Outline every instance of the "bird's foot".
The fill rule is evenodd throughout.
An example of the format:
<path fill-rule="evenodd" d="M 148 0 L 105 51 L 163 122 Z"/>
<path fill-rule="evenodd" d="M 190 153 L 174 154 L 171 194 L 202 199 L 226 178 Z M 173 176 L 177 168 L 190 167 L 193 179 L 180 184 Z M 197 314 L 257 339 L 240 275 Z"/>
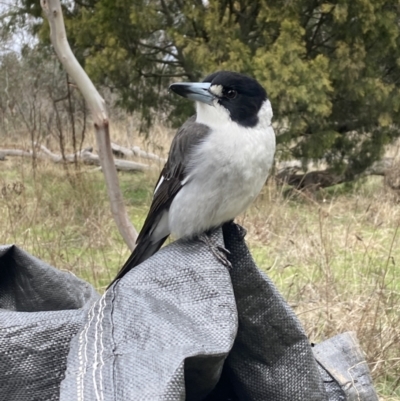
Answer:
<path fill-rule="evenodd" d="M 224 247 L 215 244 L 211 239 L 206 233 L 204 233 L 199 236 L 199 240 L 206 244 L 210 249 L 214 256 L 225 266 L 232 269 L 232 265 L 227 256 L 230 254 L 230 251 Z"/>
<path fill-rule="evenodd" d="M 239 236 L 243 239 L 247 234 L 247 230 L 243 227 L 239 225 L 237 225 L 238 231 Z"/>

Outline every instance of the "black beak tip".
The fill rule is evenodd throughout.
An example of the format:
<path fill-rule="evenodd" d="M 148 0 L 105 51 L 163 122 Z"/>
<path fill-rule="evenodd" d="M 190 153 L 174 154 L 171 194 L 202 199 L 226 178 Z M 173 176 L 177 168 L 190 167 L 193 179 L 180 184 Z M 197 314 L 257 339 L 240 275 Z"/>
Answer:
<path fill-rule="evenodd" d="M 181 96 L 189 99 L 193 101 L 197 101 L 209 104 L 211 105 L 214 97 L 208 90 L 210 86 L 210 83 L 201 83 L 183 82 L 178 83 L 174 83 L 169 86 L 169 90 Z"/>
<path fill-rule="evenodd" d="M 183 85 L 179 83 L 174 83 L 169 86 L 168 91 L 171 92 L 171 91 L 177 94 L 182 96 L 186 91 L 186 86 Z"/>

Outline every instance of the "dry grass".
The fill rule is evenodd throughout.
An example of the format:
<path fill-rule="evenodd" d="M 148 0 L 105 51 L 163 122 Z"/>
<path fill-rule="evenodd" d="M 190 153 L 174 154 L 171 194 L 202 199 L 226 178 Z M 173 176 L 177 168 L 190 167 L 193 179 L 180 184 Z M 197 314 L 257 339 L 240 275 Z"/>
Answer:
<path fill-rule="evenodd" d="M 376 383 L 383 400 L 400 400 L 400 277 L 399 273 L 400 253 L 399 240 L 400 208 L 389 192 L 385 190 L 382 179 L 370 179 L 351 188 L 339 187 L 315 196 L 307 194 L 289 193 L 269 182 L 251 209 L 237 220 L 248 230 L 248 242 L 259 266 L 269 274 L 302 320 L 312 341 L 317 342 L 344 331 L 355 330 L 366 354 Z M 69 271 L 91 282 L 101 292 L 128 256 L 128 252 L 116 229 L 110 212 L 102 175 L 83 167 L 77 170 L 72 165 L 66 170 L 62 166 L 40 162 L 34 171 L 30 160 L 11 159 L 0 164 L 2 171 L 0 179 L 0 244 L 15 243 L 40 258 L 61 269 Z M 132 221 L 139 229 L 146 214 L 157 170 L 146 174 L 120 174 L 121 184 Z M 150 141 L 129 133 L 129 124 L 120 126 L 113 140 L 123 145 L 138 145 L 147 150 L 165 156 L 171 134 L 160 128 L 154 128 Z M 89 136 L 86 143 L 93 144 L 93 139 Z M 57 149 L 55 142 L 52 149 Z"/>

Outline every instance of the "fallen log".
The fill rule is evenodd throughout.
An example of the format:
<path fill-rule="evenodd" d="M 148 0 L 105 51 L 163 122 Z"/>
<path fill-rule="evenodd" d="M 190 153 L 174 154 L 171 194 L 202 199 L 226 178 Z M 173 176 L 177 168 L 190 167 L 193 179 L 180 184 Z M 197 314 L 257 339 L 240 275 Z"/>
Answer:
<path fill-rule="evenodd" d="M 0 160 L 6 160 L 6 156 L 25 157 L 34 157 L 34 156 L 39 159 L 49 159 L 49 157 L 40 151 L 35 153 L 35 154 L 30 150 L 27 151 L 19 149 L 0 149 L 0 153 L 4 156 L 4 158 Z"/>
<path fill-rule="evenodd" d="M 57 163 L 68 162 L 72 163 L 73 162 L 81 157 L 83 153 L 88 152 L 92 153 L 93 149 L 91 146 L 75 153 L 71 154 L 64 155 L 64 158 L 62 155 L 51 152 L 48 148 L 43 145 L 36 145 L 35 143 L 35 146 L 39 147 L 41 151 L 47 155 L 51 158 L 53 162 Z"/>
<path fill-rule="evenodd" d="M 344 174 L 340 174 L 330 169 L 309 171 L 304 173 L 302 170 L 300 162 L 294 161 L 289 163 L 287 162 L 281 164 L 285 167 L 278 170 L 275 175 L 275 179 L 279 185 L 288 185 L 300 190 L 305 190 L 316 191 L 322 188 L 330 187 L 351 180 Z M 356 179 L 362 177 L 374 175 L 382 176 L 386 177 L 386 181 L 390 181 L 389 186 L 393 187 L 400 186 L 397 182 L 398 178 L 399 169 L 395 170 L 393 168 L 394 159 L 386 157 L 374 163 L 361 174 L 356 175 L 351 179 Z"/>
<path fill-rule="evenodd" d="M 91 165 L 100 166 L 100 160 L 98 155 L 94 154 L 91 150 L 93 148 L 88 148 L 74 154 L 65 155 L 65 159 L 60 155 L 54 153 L 49 150 L 45 146 L 41 145 L 35 153 L 30 150 L 12 149 L 0 149 L 0 153 L 5 156 L 22 157 L 35 157 L 42 160 L 50 160 L 55 163 L 60 163 L 64 162 L 69 163 L 74 163 L 75 159 L 87 165 Z M 129 161 L 121 159 L 114 159 L 115 168 L 119 171 L 133 172 L 149 170 L 151 166 L 141 163 Z"/>
<path fill-rule="evenodd" d="M 134 157 L 134 156 L 151 160 L 158 162 L 165 163 L 166 159 L 158 156 L 150 152 L 147 152 L 141 149 L 137 146 L 130 148 L 119 145 L 115 143 L 111 142 L 111 148 L 115 156 L 119 157 L 123 156 L 124 157 Z"/>
<path fill-rule="evenodd" d="M 281 185 L 288 185 L 293 187 L 299 190 L 308 190 L 315 191 L 324 188 L 339 184 L 345 181 L 345 178 L 328 170 L 317 171 L 313 171 L 305 173 L 298 173 L 299 169 L 296 167 L 288 167 L 278 172 L 275 176 L 277 183 Z"/>
<path fill-rule="evenodd" d="M 151 168 L 150 166 L 145 164 L 126 160 L 120 159 L 114 159 L 115 168 L 119 171 L 143 171 L 147 170 Z M 86 164 L 100 166 L 99 156 L 91 152 L 83 152 L 81 156 L 82 161 Z"/>

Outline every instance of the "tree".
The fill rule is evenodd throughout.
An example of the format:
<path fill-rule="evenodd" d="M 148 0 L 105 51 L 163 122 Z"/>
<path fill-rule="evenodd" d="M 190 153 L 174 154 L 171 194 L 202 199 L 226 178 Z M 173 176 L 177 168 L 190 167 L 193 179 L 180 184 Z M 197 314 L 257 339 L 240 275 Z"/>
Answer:
<path fill-rule="evenodd" d="M 244 72 L 255 77 L 265 85 L 273 106 L 281 153 L 306 161 L 312 159 L 323 160 L 350 178 L 360 173 L 381 157 L 384 147 L 399 136 L 400 74 L 400 35 L 398 2 L 394 0 L 275 0 L 195 0 L 190 2 L 181 0 L 81 0 L 65 6 L 67 29 L 74 51 L 93 80 L 119 92 L 121 105 L 131 111 L 136 110 L 142 113 L 144 123 L 149 124 L 155 110 L 168 113 L 173 121 L 182 121 L 192 110 L 188 104 L 168 95 L 166 89 L 172 80 L 196 80 L 212 71 L 226 69 Z M 39 18 L 36 0 L 21 0 L 24 12 Z M 44 44 L 48 37 L 48 26 L 40 20 L 33 28 Z"/>
<path fill-rule="evenodd" d="M 110 136 L 109 131 L 109 121 L 105 103 L 96 89 L 92 82 L 76 59 L 70 48 L 66 35 L 62 10 L 61 5 L 59 0 L 41 0 L 41 5 L 50 25 L 50 39 L 59 58 L 69 75 L 75 80 L 91 111 L 95 132 L 96 140 L 99 150 L 99 159 L 103 172 L 110 201 L 111 210 L 120 233 L 131 250 L 134 249 L 137 237 L 137 231 L 130 222 L 123 202 L 123 198 L 112 153 Z"/>

